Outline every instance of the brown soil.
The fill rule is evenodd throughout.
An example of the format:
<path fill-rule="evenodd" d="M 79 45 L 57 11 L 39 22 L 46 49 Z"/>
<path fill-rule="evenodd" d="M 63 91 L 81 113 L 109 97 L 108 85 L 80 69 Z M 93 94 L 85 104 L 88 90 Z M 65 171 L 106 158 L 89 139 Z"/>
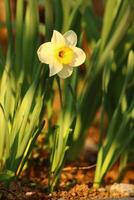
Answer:
<path fill-rule="evenodd" d="M 84 148 L 79 159 L 77 161 L 66 164 L 62 171 L 61 178 L 59 185 L 55 192 L 51 193 L 48 192 L 48 180 L 49 162 L 48 160 L 49 156 L 45 149 L 43 151 L 44 140 L 44 136 L 39 136 L 38 141 L 39 143 L 38 148 L 33 150 L 31 158 L 29 160 L 26 168 L 22 174 L 21 178 L 17 181 L 11 184 L 8 189 L 1 185 L 0 186 L 0 190 L 1 200 L 47 200 L 45 199 L 52 200 L 90 200 L 101 199 L 99 200 L 108 199 L 117 199 L 115 198 L 122 199 L 134 199 L 134 193 L 134 189 L 132 189 L 132 192 L 126 192 L 122 187 L 119 189 L 117 184 L 117 190 L 112 190 L 110 189 L 117 180 L 118 172 L 118 163 L 116 163 L 106 176 L 101 188 L 97 189 L 92 189 L 95 168 L 97 151 L 98 135 L 98 121 L 96 116 L 96 120 L 93 127 L 91 127 L 88 133 Z M 123 179 L 121 183 L 134 184 L 134 175 L 133 166 L 130 166 L 130 169 L 125 173 Z"/>
<path fill-rule="evenodd" d="M 32 163 L 31 167 L 29 171 L 25 171 L 22 178 L 16 182 L 12 183 L 8 189 L 0 185 L 0 193 L 3 194 L 1 199 L 4 200 L 47 200 L 45 199 L 52 200 L 84 200 L 107 199 L 123 199 L 124 196 L 126 200 L 129 199 L 134 199 L 131 194 L 129 195 L 122 191 L 113 191 L 111 192 L 109 183 L 115 179 L 115 176 L 113 176 L 117 169 L 116 166 L 110 171 L 105 180 L 107 183 L 107 185 L 98 189 L 93 189 L 92 186 L 93 179 L 94 169 L 88 169 L 88 163 L 81 163 L 82 167 L 77 167 L 78 163 L 74 163 L 74 167 L 72 164 L 65 167 L 63 170 L 61 177 L 61 181 L 57 191 L 52 193 L 48 193 L 48 189 L 47 185 L 48 181 L 48 169 L 45 164 L 46 160 L 42 160 L 41 165 L 36 159 Z M 130 170 L 129 173 L 126 174 L 123 182 L 128 182 L 134 181 L 134 176 L 133 171 Z"/>
<path fill-rule="evenodd" d="M 90 131 L 89 135 L 92 136 L 92 142 L 90 140 L 90 146 L 86 140 L 88 150 L 86 153 L 82 152 L 82 156 L 75 162 L 71 163 L 67 163 L 62 172 L 61 176 L 61 180 L 56 192 L 50 193 L 48 191 L 48 170 L 49 168 L 48 155 L 46 151 L 41 149 L 36 151 L 34 150 L 32 155 L 32 159 L 29 160 L 28 165 L 22 175 L 21 179 L 16 182 L 12 183 L 8 189 L 1 185 L 0 188 L 0 192 L 2 195 L 1 199 L 4 200 L 47 200 L 45 199 L 52 200 L 90 200 L 101 199 L 99 200 L 108 199 L 125 199 L 134 199 L 133 192 L 130 194 L 118 189 L 116 190 L 110 190 L 112 184 L 116 181 L 118 169 L 118 162 L 106 176 L 102 187 L 98 189 L 93 189 L 92 187 L 95 167 L 94 165 L 96 161 L 96 154 L 95 149 L 92 148 L 97 141 L 97 136 L 93 138 L 93 134 L 97 130 L 93 127 Z M 122 182 L 125 183 L 134 183 L 134 174 L 132 169 L 129 169 L 125 175 Z"/>

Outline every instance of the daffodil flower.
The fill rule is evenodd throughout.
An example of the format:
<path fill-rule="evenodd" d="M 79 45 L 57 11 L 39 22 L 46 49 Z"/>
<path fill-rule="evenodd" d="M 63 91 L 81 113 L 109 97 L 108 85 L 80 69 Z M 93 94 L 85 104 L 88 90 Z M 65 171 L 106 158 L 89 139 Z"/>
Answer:
<path fill-rule="evenodd" d="M 59 32 L 55 30 L 54 29 L 53 34 L 51 40 L 51 42 L 47 42 L 41 45 L 38 50 L 37 53 L 40 61 L 43 63 L 49 64 L 49 76 L 54 76 L 52 75 L 58 74 L 59 77 L 63 78 L 63 79 L 68 77 L 72 74 L 73 70 L 73 67 L 76 67 L 84 63 L 86 56 L 83 50 L 77 47 L 76 48 L 77 40 L 77 36 L 74 31 L 71 30 L 67 32 L 63 35 Z"/>

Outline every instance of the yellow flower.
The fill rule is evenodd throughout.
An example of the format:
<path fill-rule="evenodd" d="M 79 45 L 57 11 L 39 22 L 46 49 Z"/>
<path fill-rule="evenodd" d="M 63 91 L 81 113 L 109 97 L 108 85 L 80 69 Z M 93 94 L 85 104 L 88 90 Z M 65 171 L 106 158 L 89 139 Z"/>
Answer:
<path fill-rule="evenodd" d="M 54 29 L 53 34 L 51 40 L 51 42 L 47 42 L 41 45 L 38 50 L 37 53 L 40 61 L 43 63 L 49 64 L 49 76 L 54 76 L 52 75 L 58 74 L 58 76 L 62 78 L 66 78 L 70 76 L 71 75 L 73 71 L 73 67 L 76 67 L 85 62 L 86 56 L 83 50 L 77 47 L 76 48 L 77 40 L 77 36 L 74 31 L 71 30 L 67 32 L 63 35 L 59 32 L 55 30 Z"/>

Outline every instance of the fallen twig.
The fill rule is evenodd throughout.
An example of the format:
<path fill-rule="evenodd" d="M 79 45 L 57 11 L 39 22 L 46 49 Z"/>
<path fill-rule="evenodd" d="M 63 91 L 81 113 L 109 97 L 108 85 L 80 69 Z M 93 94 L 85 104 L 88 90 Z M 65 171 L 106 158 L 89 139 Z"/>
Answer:
<path fill-rule="evenodd" d="M 73 170 L 86 170 L 96 167 L 96 164 L 93 164 L 95 165 L 81 167 L 78 166 L 74 167 L 67 167 L 63 168 L 62 172 L 63 170 L 63 172 Z"/>

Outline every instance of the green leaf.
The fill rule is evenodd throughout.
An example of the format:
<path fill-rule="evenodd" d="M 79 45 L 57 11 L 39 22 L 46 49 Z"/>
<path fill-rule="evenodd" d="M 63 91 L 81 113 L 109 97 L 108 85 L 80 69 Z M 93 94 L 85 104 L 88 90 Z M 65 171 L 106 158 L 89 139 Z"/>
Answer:
<path fill-rule="evenodd" d="M 11 55 L 13 51 L 13 36 L 12 27 L 11 14 L 10 1 L 8 0 L 4 0 L 5 4 L 6 18 L 6 24 L 8 36 L 8 48 L 7 59 L 7 63 L 10 62 L 11 62 L 11 58 L 12 56 Z"/>
<path fill-rule="evenodd" d="M 107 0 L 105 10 L 103 21 L 102 37 L 101 35 L 102 40 L 101 49 L 103 49 L 106 44 L 106 42 L 107 40 L 111 29 L 114 21 L 115 19 L 116 14 L 120 5 L 121 3 L 122 5 L 122 1 L 120 0 Z"/>
<path fill-rule="evenodd" d="M 107 93 L 108 89 L 108 87 L 110 79 L 110 73 L 112 69 L 113 59 L 113 52 L 112 50 L 109 54 L 109 56 L 107 58 L 104 69 L 103 74 L 103 84 L 102 88 L 105 93 Z"/>
<path fill-rule="evenodd" d="M 53 17 L 54 13 L 54 10 L 52 1 L 54 0 L 44 0 L 45 14 L 45 21 L 46 35 L 45 34 L 46 41 L 49 41 L 52 35 L 52 34 L 54 27 L 54 15 Z"/>
<path fill-rule="evenodd" d="M 24 16 L 23 17 L 24 13 L 24 2 L 23 0 L 19 0 L 15 3 L 17 4 L 16 7 L 16 22 L 15 26 L 16 30 L 16 35 L 15 40 L 16 38 L 15 47 L 16 56 L 15 58 L 15 62 L 16 72 L 18 76 L 19 71 L 22 70 L 23 61 L 22 58 L 22 54 L 23 38 L 24 22 L 23 20 Z"/>
<path fill-rule="evenodd" d="M 34 63 L 36 63 L 36 70 L 37 68 L 37 63 L 35 62 L 37 58 L 36 54 L 37 48 L 38 40 L 39 24 L 39 20 L 38 5 L 37 0 L 29 0 L 28 3 L 26 11 L 25 22 L 24 28 L 25 27 L 23 34 L 23 66 L 25 70 L 25 72 L 26 80 L 31 83 L 31 82 L 36 75 L 34 71 Z"/>
<path fill-rule="evenodd" d="M 134 72 L 134 53 L 132 50 L 129 52 L 128 59 L 127 71 L 127 75 L 129 80 L 133 78 Z"/>
<path fill-rule="evenodd" d="M 9 183 L 15 176 L 14 172 L 9 170 L 5 170 L 2 172 L 0 172 L 0 182 L 4 182 L 5 183 L 8 185 L 9 185 Z"/>
<path fill-rule="evenodd" d="M 86 7 L 86 8 L 83 14 L 83 19 L 85 23 L 85 26 L 87 37 L 88 40 L 91 41 L 93 40 L 98 41 L 100 34 L 99 36 L 99 32 L 98 28 L 99 30 L 99 25 L 101 26 L 101 24 L 99 24 L 96 18 L 95 13 L 94 15 L 93 10 L 91 6 L 90 6 Z"/>
<path fill-rule="evenodd" d="M 54 29 L 60 31 L 62 30 L 63 19 L 63 15 L 62 2 L 61 1 L 63 0 L 53 0 L 53 5 L 55 9 L 54 10 L 55 18 L 55 22 Z"/>
<path fill-rule="evenodd" d="M 4 110 L 1 104 L 0 105 L 0 171 L 2 170 L 5 165 L 6 160 L 8 157 L 10 152 L 9 148 L 10 150 L 10 146 L 9 139 L 10 139 L 8 129 L 8 124 L 7 119 L 6 119 Z"/>

